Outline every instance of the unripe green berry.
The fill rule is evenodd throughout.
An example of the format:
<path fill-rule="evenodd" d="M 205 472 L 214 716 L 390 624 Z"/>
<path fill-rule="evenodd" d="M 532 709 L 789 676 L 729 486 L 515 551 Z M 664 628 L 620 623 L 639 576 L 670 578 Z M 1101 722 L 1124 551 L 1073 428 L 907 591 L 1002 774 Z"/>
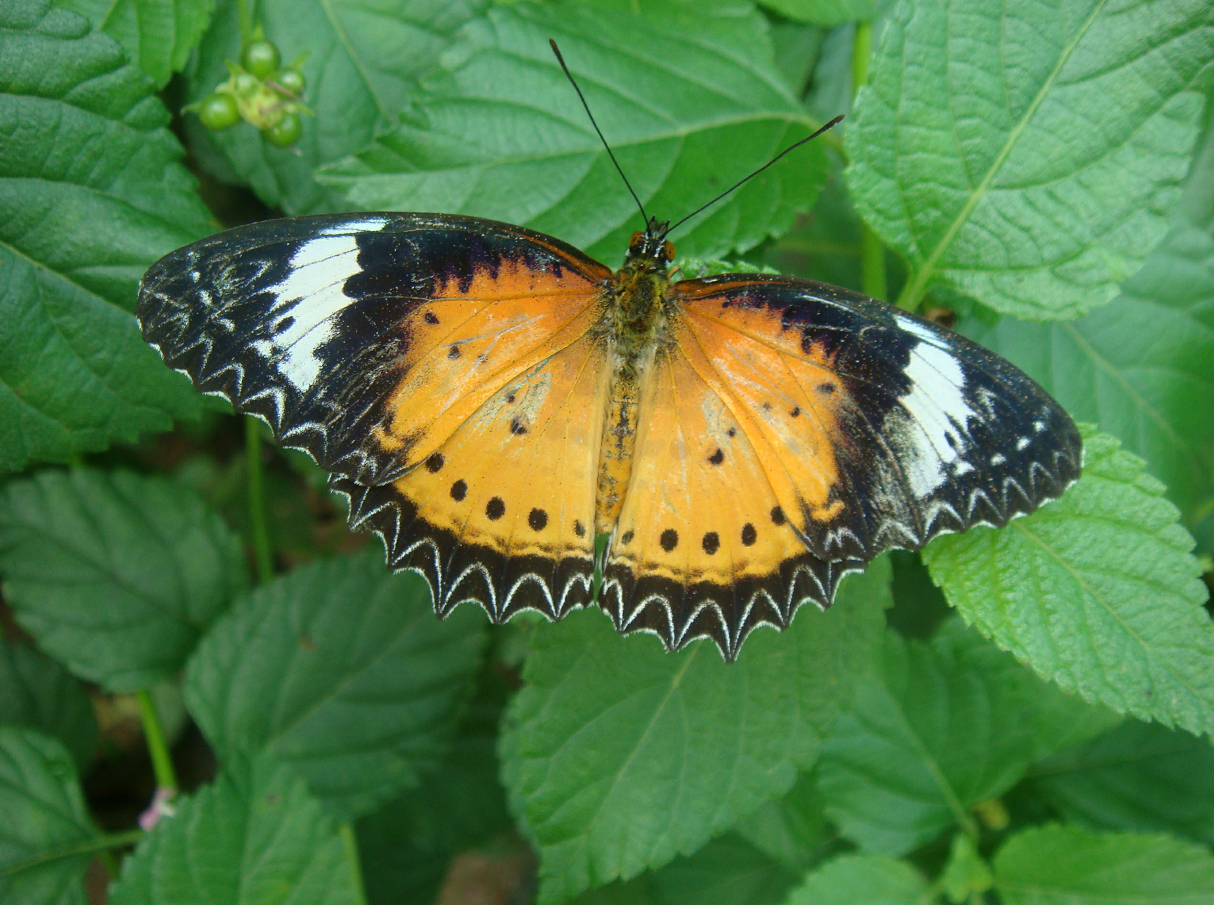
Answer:
<path fill-rule="evenodd" d="M 268 142 L 280 147 L 287 147 L 298 141 L 302 133 L 302 123 L 300 117 L 295 112 L 285 112 L 276 124 L 263 130 L 263 134 Z"/>
<path fill-rule="evenodd" d="M 244 69 L 259 79 L 264 79 L 275 73 L 280 64 L 280 53 L 274 44 L 268 41 L 261 40 L 252 42 L 243 49 L 241 59 Z"/>
<path fill-rule="evenodd" d="M 297 96 L 301 95 L 305 84 L 304 76 L 296 70 L 288 68 L 278 71 L 271 80 L 290 94 Z"/>
<path fill-rule="evenodd" d="M 224 92 L 214 92 L 203 99 L 198 108 L 198 115 L 200 120 L 205 127 L 212 130 L 227 129 L 241 120 L 236 101 L 231 94 Z"/>

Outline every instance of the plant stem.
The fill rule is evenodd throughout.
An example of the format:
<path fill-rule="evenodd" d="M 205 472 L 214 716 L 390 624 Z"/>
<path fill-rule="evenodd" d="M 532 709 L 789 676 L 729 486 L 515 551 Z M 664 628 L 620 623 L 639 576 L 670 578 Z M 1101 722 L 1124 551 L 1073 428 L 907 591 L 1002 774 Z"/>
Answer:
<path fill-rule="evenodd" d="M 862 226 L 861 260 L 862 291 L 869 296 L 883 301 L 887 300 L 888 288 L 886 274 L 884 246 L 874 231 L 865 222 Z"/>
<path fill-rule="evenodd" d="M 242 44 L 242 48 L 252 41 L 253 27 L 253 8 L 254 0 L 239 0 L 238 5 L 238 15 Z"/>
<path fill-rule="evenodd" d="M 251 416 L 245 415 L 247 487 L 251 540 L 254 551 L 258 582 L 264 583 L 273 577 L 272 555 L 267 524 L 261 452 L 261 439 L 259 422 Z"/>
<path fill-rule="evenodd" d="M 884 300 L 888 297 L 888 288 L 885 261 L 885 249 L 880 239 L 867 223 L 861 222 L 861 267 L 863 292 L 871 297 Z M 852 93 L 853 101 L 860 87 L 867 83 L 872 51 L 872 22 L 860 22 L 856 24 L 853 42 L 852 65 Z"/>
<path fill-rule="evenodd" d="M 339 831 L 342 838 L 350 866 L 355 888 L 355 905 L 366 905 L 366 898 L 356 837 L 351 823 L 347 821 L 340 824 Z"/>
<path fill-rule="evenodd" d="M 868 75 L 872 52 L 872 27 L 871 22 L 863 21 L 856 24 L 853 42 L 852 65 L 852 99 L 854 99 L 860 87 L 867 83 Z"/>
<path fill-rule="evenodd" d="M 157 786 L 162 789 L 177 790 L 177 781 L 162 728 L 150 694 L 145 688 L 137 692 L 136 696 L 145 737 L 151 758 Z"/>

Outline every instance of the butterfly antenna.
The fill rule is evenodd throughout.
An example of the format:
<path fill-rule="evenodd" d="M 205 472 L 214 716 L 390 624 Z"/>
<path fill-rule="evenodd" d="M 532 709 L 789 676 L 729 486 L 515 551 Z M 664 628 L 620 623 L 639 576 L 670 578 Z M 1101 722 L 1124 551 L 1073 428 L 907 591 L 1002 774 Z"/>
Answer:
<path fill-rule="evenodd" d="M 751 173 L 698 209 L 678 221 L 670 227 L 669 232 L 673 230 L 721 200 L 751 179 L 767 169 L 793 150 L 821 135 L 832 128 L 845 118 L 840 114 L 812 134 L 798 141 L 781 152 L 761 167 Z"/>
<path fill-rule="evenodd" d="M 594 128 L 614 165 L 641 212 L 646 224 L 650 223 L 649 219 L 641 202 L 615 157 L 611 149 L 596 122 L 585 98 L 565 62 L 555 40 L 550 38 L 549 43 L 564 73 L 574 88 Z"/>

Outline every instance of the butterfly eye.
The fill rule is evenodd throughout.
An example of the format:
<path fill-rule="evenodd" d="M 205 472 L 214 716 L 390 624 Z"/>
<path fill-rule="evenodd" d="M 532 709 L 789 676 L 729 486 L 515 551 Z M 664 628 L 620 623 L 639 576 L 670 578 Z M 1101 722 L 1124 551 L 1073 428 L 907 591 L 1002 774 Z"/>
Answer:
<path fill-rule="evenodd" d="M 630 240 L 628 249 L 630 253 L 635 253 L 639 251 L 644 241 L 645 234 L 641 231 L 634 232 Z"/>
<path fill-rule="evenodd" d="M 675 246 L 668 240 L 664 242 L 663 251 L 664 259 L 669 262 L 673 260 L 675 256 Z"/>

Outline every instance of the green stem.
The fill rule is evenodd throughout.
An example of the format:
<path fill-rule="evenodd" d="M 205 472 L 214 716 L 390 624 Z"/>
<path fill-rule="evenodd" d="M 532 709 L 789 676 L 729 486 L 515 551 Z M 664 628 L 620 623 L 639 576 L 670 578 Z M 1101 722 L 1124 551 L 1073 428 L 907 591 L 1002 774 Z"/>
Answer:
<path fill-rule="evenodd" d="M 150 694 L 147 690 L 140 690 L 136 694 L 143 730 L 151 758 L 157 787 L 177 791 L 178 785 L 165 737 Z"/>
<path fill-rule="evenodd" d="M 356 836 L 351 823 L 344 822 L 340 824 L 339 831 L 343 841 L 347 857 L 349 862 L 355 889 L 355 905 L 366 905 L 366 899 Z"/>
<path fill-rule="evenodd" d="M 143 830 L 135 829 L 119 833 L 98 835 L 85 840 L 43 850 L 28 858 L 0 866 L 0 878 L 16 875 L 24 871 L 30 870 L 59 859 L 97 852 L 105 852 L 137 843 L 144 835 Z"/>
<path fill-rule="evenodd" d="M 871 297 L 883 300 L 888 298 L 888 288 L 885 259 L 885 249 L 880 239 L 867 223 L 862 223 L 861 250 L 862 291 Z M 859 22 L 856 26 L 853 41 L 852 66 L 852 85 L 853 101 L 860 87 L 867 83 L 872 53 L 872 22 Z"/>
<path fill-rule="evenodd" d="M 267 524 L 262 465 L 260 425 L 256 419 L 246 414 L 245 420 L 247 485 L 251 540 L 254 551 L 258 582 L 264 583 L 273 577 L 273 563 Z"/>
<path fill-rule="evenodd" d="M 872 23 L 866 22 L 857 22 L 853 42 L 852 67 L 852 96 L 853 100 L 860 87 L 867 83 L 872 51 Z"/>
<path fill-rule="evenodd" d="M 239 0 L 238 5 L 238 17 L 242 42 L 242 48 L 252 42 L 254 24 L 253 8 L 254 0 Z"/>
<path fill-rule="evenodd" d="M 885 261 L 885 249 L 877 234 L 864 222 L 862 226 L 861 260 L 862 291 L 868 296 L 881 300 L 887 300 L 888 290 Z"/>

